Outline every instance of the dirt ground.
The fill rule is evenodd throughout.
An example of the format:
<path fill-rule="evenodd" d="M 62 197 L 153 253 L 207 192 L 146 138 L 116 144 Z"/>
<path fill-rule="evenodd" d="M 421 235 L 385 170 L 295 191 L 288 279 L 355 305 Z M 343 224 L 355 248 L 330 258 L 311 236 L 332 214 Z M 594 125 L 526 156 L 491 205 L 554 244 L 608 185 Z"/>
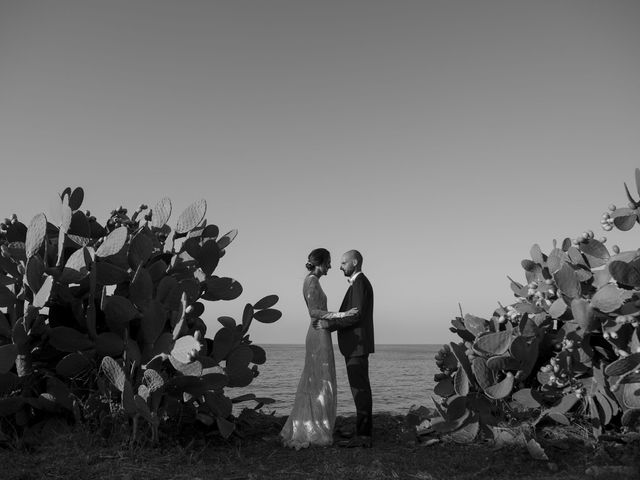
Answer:
<path fill-rule="evenodd" d="M 215 434 L 179 432 L 177 441 L 165 439 L 156 446 L 140 443 L 130 448 L 125 441 L 119 442 L 80 430 L 60 428 L 40 439 L 38 445 L 21 449 L 6 447 L 0 450 L 0 478 L 7 480 L 68 479 L 117 479 L 122 480 L 175 479 L 203 480 L 330 479 L 374 480 L 379 479 L 459 480 L 468 479 L 610 479 L 640 478 L 640 434 L 623 436 L 611 435 L 597 444 L 578 428 L 543 429 L 536 435 L 549 460 L 535 460 L 526 448 L 512 445 L 497 449 L 492 443 L 480 441 L 466 445 L 435 439 L 428 445 L 409 430 L 403 416 L 374 415 L 374 446 L 370 449 L 347 449 L 336 446 L 295 451 L 282 447 L 278 441 L 278 433 L 285 418 L 248 412 L 240 423 L 240 435 L 225 441 Z M 338 417 L 337 427 L 343 430 L 353 426 L 354 418 Z"/>

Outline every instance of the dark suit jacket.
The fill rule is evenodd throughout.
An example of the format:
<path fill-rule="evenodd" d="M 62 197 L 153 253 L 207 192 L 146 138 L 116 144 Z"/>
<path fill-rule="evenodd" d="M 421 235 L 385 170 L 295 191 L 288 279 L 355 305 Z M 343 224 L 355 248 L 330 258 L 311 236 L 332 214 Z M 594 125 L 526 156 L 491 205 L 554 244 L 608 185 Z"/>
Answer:
<path fill-rule="evenodd" d="M 362 356 L 373 353 L 375 349 L 374 344 L 373 310 L 374 298 L 372 286 L 364 273 L 360 273 L 346 292 L 344 299 L 340 308 L 341 313 L 357 306 L 359 310 L 358 315 L 335 320 L 331 330 L 337 330 L 338 343 L 340 351 L 345 357 Z"/>

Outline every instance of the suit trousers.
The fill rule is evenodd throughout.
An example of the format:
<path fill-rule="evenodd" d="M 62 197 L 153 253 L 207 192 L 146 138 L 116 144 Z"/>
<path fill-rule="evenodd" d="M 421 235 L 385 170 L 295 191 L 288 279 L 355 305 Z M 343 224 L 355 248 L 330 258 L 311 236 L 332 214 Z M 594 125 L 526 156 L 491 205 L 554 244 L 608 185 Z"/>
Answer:
<path fill-rule="evenodd" d="M 370 384 L 368 368 L 369 363 L 367 354 L 362 356 L 357 356 L 345 357 L 348 379 L 356 408 L 357 419 L 356 420 L 356 434 L 359 436 L 372 436 L 372 394 Z"/>

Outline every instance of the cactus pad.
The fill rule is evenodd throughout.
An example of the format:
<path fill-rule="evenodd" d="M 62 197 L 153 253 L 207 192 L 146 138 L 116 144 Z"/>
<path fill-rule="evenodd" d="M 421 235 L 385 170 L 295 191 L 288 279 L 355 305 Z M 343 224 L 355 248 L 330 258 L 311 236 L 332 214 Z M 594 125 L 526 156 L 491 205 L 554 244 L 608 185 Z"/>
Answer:
<path fill-rule="evenodd" d="M 557 404 L 551 407 L 549 411 L 562 414 L 565 414 L 571 410 L 576 403 L 578 403 L 579 399 L 575 394 L 576 393 L 571 392 L 563 396 Z"/>
<path fill-rule="evenodd" d="M 228 386 L 236 388 L 240 388 L 248 386 L 252 381 L 254 377 L 254 371 L 247 367 L 235 369 L 228 373 Z"/>
<path fill-rule="evenodd" d="M 121 251 L 127 240 L 128 232 L 127 227 L 121 226 L 110 232 L 102 244 L 98 248 L 96 251 L 96 256 L 104 258 L 109 257 L 118 253 Z"/>
<path fill-rule="evenodd" d="M 560 318 L 567 310 L 568 306 L 562 298 L 558 298 L 550 305 L 548 312 L 552 319 L 556 319 Z"/>
<path fill-rule="evenodd" d="M 628 383 L 624 385 L 622 393 L 622 403 L 628 408 L 632 409 L 636 409 L 640 408 L 640 383 Z"/>
<path fill-rule="evenodd" d="M 212 239 L 209 239 L 204 242 L 194 258 L 196 259 L 205 275 L 208 276 L 212 275 L 216 268 L 221 257 L 221 251 L 216 241 Z"/>
<path fill-rule="evenodd" d="M 96 273 L 96 280 L 98 284 L 107 286 L 111 285 L 115 285 L 129 280 L 129 273 L 124 269 L 106 261 L 97 261 L 94 265 Z"/>
<path fill-rule="evenodd" d="M 496 384 L 488 387 L 484 390 L 486 395 L 493 399 L 501 399 L 507 397 L 511 392 L 513 388 L 514 380 L 514 375 L 510 372 L 508 372 L 503 380 Z"/>
<path fill-rule="evenodd" d="M 149 259 L 153 252 L 153 244 L 148 229 L 146 229 L 139 232 L 131 238 L 128 250 L 128 260 L 129 266 L 135 270 L 140 265 L 145 263 Z"/>
<path fill-rule="evenodd" d="M 206 213 L 207 205 L 205 199 L 198 200 L 185 209 L 180 215 L 177 221 L 175 231 L 179 234 L 187 233 L 188 232 L 199 225 L 202 221 Z"/>
<path fill-rule="evenodd" d="M 459 428 L 449 434 L 448 438 L 457 443 L 464 444 L 468 444 L 474 441 L 478 434 L 480 429 L 480 423 L 477 415 L 472 415 L 466 423 Z"/>
<path fill-rule="evenodd" d="M 69 206 L 73 211 L 77 210 L 81 207 L 84 197 L 84 191 L 81 187 L 77 187 L 70 193 L 68 202 Z"/>
<path fill-rule="evenodd" d="M 593 308 L 588 300 L 580 298 L 578 299 L 573 299 L 571 303 L 571 310 L 574 318 L 585 333 L 591 332 L 595 330 L 599 327 L 599 322 L 596 317 Z"/>
<path fill-rule="evenodd" d="M 432 420 L 431 424 L 431 428 L 436 432 L 441 433 L 447 433 L 456 430 L 462 426 L 467 420 L 470 416 L 472 412 L 468 409 L 465 409 L 464 413 L 460 416 L 458 418 L 449 420 L 444 418 L 440 419 L 437 418 Z"/>
<path fill-rule="evenodd" d="M 611 214 L 614 224 L 619 230 L 623 231 L 627 231 L 631 229 L 634 225 L 638 218 L 638 217 L 634 210 L 629 208 L 620 208 Z"/>
<path fill-rule="evenodd" d="M 41 287 L 43 282 L 43 277 L 45 272 L 45 268 L 44 264 L 42 260 L 39 256 L 35 255 L 28 258 L 26 266 L 26 273 L 25 275 L 27 284 L 32 291 L 32 292 L 37 293 Z"/>
<path fill-rule="evenodd" d="M 171 201 L 168 197 L 164 197 L 153 207 L 152 212 L 152 226 L 159 229 L 163 227 L 167 222 L 170 217 L 172 210 L 172 206 Z"/>
<path fill-rule="evenodd" d="M 41 246 L 46 235 L 47 221 L 45 214 L 41 213 L 34 216 L 29 225 L 26 236 L 25 245 L 25 251 L 27 260 L 37 253 Z"/>
<path fill-rule="evenodd" d="M 124 342 L 121 336 L 111 332 L 103 332 L 97 336 L 95 344 L 98 355 L 103 356 L 117 357 L 121 356 L 124 350 Z"/>
<path fill-rule="evenodd" d="M 468 314 L 464 315 L 464 325 L 467 331 L 468 331 L 476 337 L 487 331 L 488 325 L 488 321 L 482 318 L 478 317 Z"/>
<path fill-rule="evenodd" d="M 509 355 L 495 355 L 497 356 L 490 357 L 487 361 L 487 367 L 494 371 L 519 370 L 521 364 L 518 360 Z"/>
<path fill-rule="evenodd" d="M 621 284 L 633 287 L 640 287 L 640 260 L 637 259 L 630 262 L 621 261 L 616 259 L 609 263 L 609 271 L 614 280 L 620 284 Z"/>
<path fill-rule="evenodd" d="M 124 388 L 125 384 L 126 378 L 124 371 L 118 362 L 116 362 L 112 357 L 106 356 L 102 359 L 101 368 L 105 375 L 116 388 L 118 390 L 122 392 Z"/>
<path fill-rule="evenodd" d="M 148 368 L 144 370 L 143 377 L 145 383 L 151 393 L 159 390 L 164 387 L 165 382 L 163 378 L 157 371 L 153 369 Z"/>
<path fill-rule="evenodd" d="M 525 408 L 530 409 L 540 408 L 540 403 L 533 397 L 531 388 L 524 388 L 519 390 L 512 395 L 512 399 L 519 404 Z"/>
<path fill-rule="evenodd" d="M 238 229 L 234 229 L 228 232 L 219 239 L 217 241 L 218 246 L 220 250 L 224 250 L 236 237 L 238 233 Z"/>
<path fill-rule="evenodd" d="M 153 280 L 148 272 L 140 263 L 130 284 L 129 291 L 129 297 L 132 302 L 139 307 L 143 307 L 147 305 L 151 299 L 153 294 Z"/>
<path fill-rule="evenodd" d="M 89 265 L 87 263 L 85 254 L 88 250 L 86 246 L 75 251 L 66 261 L 62 274 L 59 278 L 60 283 L 79 283 L 88 273 L 88 269 Z"/>
<path fill-rule="evenodd" d="M 205 287 L 205 291 L 202 295 L 202 299 L 211 301 L 224 300 L 233 300 L 239 296 L 242 292 L 242 287 L 240 283 L 232 278 L 224 277 L 215 277 L 215 276 L 208 279 L 204 282 Z"/>
<path fill-rule="evenodd" d="M 228 354 L 227 359 L 226 366 L 227 372 L 234 372 L 245 369 L 252 360 L 253 356 L 253 352 L 249 345 L 240 345 L 234 349 Z"/>
<path fill-rule="evenodd" d="M 189 363 L 192 361 L 192 357 L 200 350 L 201 346 L 200 342 L 190 335 L 186 335 L 176 339 L 170 355 L 180 362 L 185 363 Z"/>
<path fill-rule="evenodd" d="M 220 435 L 225 439 L 229 438 L 235 429 L 235 424 L 229 421 L 222 417 L 216 417 L 216 422 Z"/>
<path fill-rule="evenodd" d="M 117 295 L 106 296 L 104 309 L 105 316 L 109 322 L 111 321 L 117 324 L 124 324 L 139 316 L 139 312 L 138 311 L 128 298 Z"/>
<path fill-rule="evenodd" d="M 491 386 L 495 382 L 494 376 L 488 366 L 485 358 L 481 357 L 475 357 L 472 362 L 471 365 L 473 373 L 478 384 L 483 390 L 487 387 Z"/>
<path fill-rule="evenodd" d="M 511 356 L 515 358 L 520 364 L 520 370 L 526 378 L 530 374 L 537 361 L 539 353 L 539 340 L 536 338 L 530 339 L 520 336 L 514 338 L 509 349 Z"/>
<path fill-rule="evenodd" d="M 251 304 L 247 303 L 244 308 L 242 316 L 242 326 L 243 332 L 247 331 L 249 328 L 252 322 L 253 316 L 255 312 L 254 308 Z"/>
<path fill-rule="evenodd" d="M 640 420 L 640 408 L 631 408 L 626 410 L 623 414 L 621 418 L 621 424 L 624 426 L 632 426 Z"/>
<path fill-rule="evenodd" d="M 473 378 L 473 374 L 469 360 L 465 353 L 465 348 L 462 344 L 458 344 L 450 342 L 449 346 L 456 359 L 461 367 L 465 369 L 468 378 Z"/>
<path fill-rule="evenodd" d="M 454 388 L 456 393 L 461 396 L 466 396 L 469 392 L 469 379 L 466 374 L 464 369 L 460 368 L 455 372 L 453 382 L 454 380 Z"/>
<path fill-rule="evenodd" d="M 143 340 L 145 344 L 153 344 L 163 331 L 166 323 L 166 313 L 162 303 L 156 300 L 150 300 L 148 304 L 144 309 L 141 324 Z"/>
<path fill-rule="evenodd" d="M 252 351 L 252 363 L 256 364 L 257 365 L 261 365 L 265 363 L 266 361 L 266 354 L 265 350 L 261 347 L 257 345 L 249 345 Z"/>
<path fill-rule="evenodd" d="M 600 414 L 603 425 L 608 425 L 611 421 L 612 417 L 615 415 L 612 403 L 608 398 L 600 392 L 597 392 L 595 396 L 596 403 L 600 408 L 598 409 Z"/>
<path fill-rule="evenodd" d="M 500 332 L 490 333 L 477 337 L 474 343 L 474 349 L 493 355 L 501 355 L 507 352 L 511 342 L 512 336 L 511 332 L 505 330 Z"/>
<path fill-rule="evenodd" d="M 16 345 L 12 343 L 0 346 L 0 374 L 5 374 L 10 371 L 14 364 L 17 357 L 18 351 Z"/>
<path fill-rule="evenodd" d="M 61 359 L 56 366 L 56 372 L 63 377 L 69 378 L 73 378 L 85 372 L 94 366 L 91 361 L 87 356 L 80 353 L 75 352 L 69 354 Z"/>
<path fill-rule="evenodd" d="M 277 295 L 269 295 L 264 297 L 254 304 L 253 307 L 256 310 L 260 310 L 270 308 L 272 307 L 278 302 L 279 298 Z"/>
<path fill-rule="evenodd" d="M 435 385 L 434 389 L 434 393 L 440 397 L 447 398 L 455 394 L 455 389 L 453 381 L 450 377 L 446 377 L 445 379 L 441 380 Z"/>
<path fill-rule="evenodd" d="M 60 326 L 51 329 L 50 332 L 49 342 L 53 347 L 62 352 L 73 352 L 85 350 L 93 348 L 94 344 L 86 335 L 81 333 L 76 329 L 64 326 Z"/>
<path fill-rule="evenodd" d="M 52 276 L 46 276 L 45 280 L 35 296 L 34 295 L 33 306 L 37 308 L 41 308 L 45 306 L 49 300 L 51 293 L 54 281 Z"/>
<path fill-rule="evenodd" d="M 610 258 L 610 254 L 604 244 L 597 240 L 593 239 L 588 239 L 580 244 L 580 249 L 585 255 L 591 268 L 597 268 L 606 264 Z"/>
<path fill-rule="evenodd" d="M 282 314 L 279 310 L 268 308 L 270 309 L 266 309 L 257 311 L 253 314 L 253 318 L 257 321 L 263 323 L 272 323 L 276 321 L 281 318 Z"/>
<path fill-rule="evenodd" d="M 554 280 L 560 290 L 569 298 L 575 298 L 580 296 L 581 288 L 580 283 L 573 267 L 566 263 L 564 263 L 559 270 L 553 274 Z"/>
<path fill-rule="evenodd" d="M 628 374 L 636 369 L 640 368 L 640 353 L 634 353 L 625 357 L 620 357 L 615 361 L 606 366 L 604 373 L 608 376 L 618 376 Z"/>

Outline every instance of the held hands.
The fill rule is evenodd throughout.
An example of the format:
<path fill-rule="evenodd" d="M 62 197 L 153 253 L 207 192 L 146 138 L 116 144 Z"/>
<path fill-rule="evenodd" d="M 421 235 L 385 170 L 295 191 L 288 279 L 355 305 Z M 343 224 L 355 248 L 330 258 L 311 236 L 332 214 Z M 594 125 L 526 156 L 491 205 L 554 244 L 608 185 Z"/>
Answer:
<path fill-rule="evenodd" d="M 313 325 L 314 329 L 318 330 L 327 329 L 329 328 L 329 320 L 316 319 L 314 320 L 313 321 Z"/>
<path fill-rule="evenodd" d="M 320 330 L 323 329 L 330 329 L 333 323 L 335 318 L 344 318 L 357 315 L 359 311 L 357 307 L 353 307 L 347 311 L 341 312 L 331 313 L 324 316 L 328 318 L 320 319 L 314 319 L 312 323 L 314 329 Z"/>
<path fill-rule="evenodd" d="M 344 312 L 344 317 L 347 317 L 356 315 L 360 312 L 359 311 L 357 307 L 354 307 L 348 310 L 349 311 Z"/>

